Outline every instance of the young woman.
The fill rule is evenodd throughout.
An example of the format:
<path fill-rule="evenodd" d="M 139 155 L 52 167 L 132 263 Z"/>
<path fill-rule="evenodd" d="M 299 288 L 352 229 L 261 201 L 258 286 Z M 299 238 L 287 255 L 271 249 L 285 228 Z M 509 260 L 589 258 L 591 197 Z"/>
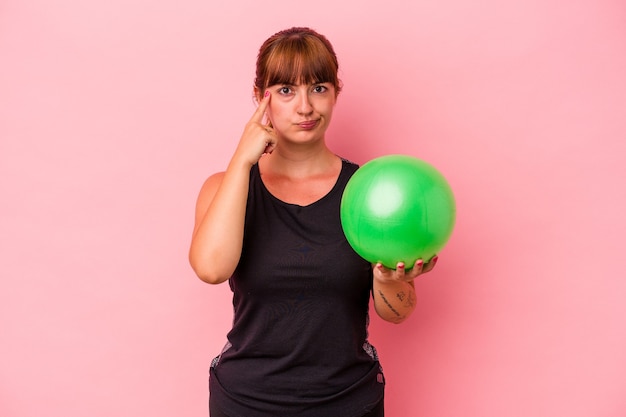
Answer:
<path fill-rule="evenodd" d="M 292 28 L 277 33 L 264 42 L 258 54 L 254 92 L 259 104 L 245 128 L 227 169 L 208 178 L 200 191 L 190 252 L 190 263 L 200 279 L 213 285 L 228 281 L 233 292 L 234 322 L 223 351 L 210 365 L 210 416 L 247 417 L 340 417 L 383 416 L 384 379 L 375 349 L 367 340 L 369 298 L 372 293 L 376 312 L 385 320 L 398 323 L 408 317 L 415 307 L 414 277 L 433 269 L 436 257 L 427 264 L 420 260 L 409 266 L 399 263 L 394 271 L 379 264 L 372 265 L 358 256 L 347 243 L 341 228 L 339 209 L 342 192 L 356 165 L 334 154 L 326 145 L 325 137 L 341 87 L 338 77 L 338 62 L 332 46 L 324 36 L 308 28 Z"/>

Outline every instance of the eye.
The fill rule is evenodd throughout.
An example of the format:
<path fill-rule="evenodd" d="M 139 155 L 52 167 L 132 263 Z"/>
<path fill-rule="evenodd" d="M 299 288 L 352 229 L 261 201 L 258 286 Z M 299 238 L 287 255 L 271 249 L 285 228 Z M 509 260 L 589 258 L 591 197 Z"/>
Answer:
<path fill-rule="evenodd" d="M 327 91 L 329 89 L 324 85 L 317 85 L 313 87 L 313 91 L 316 93 L 322 93 Z"/>
<path fill-rule="evenodd" d="M 278 89 L 278 93 L 282 95 L 288 95 L 292 93 L 292 91 L 291 87 L 287 86 L 283 86 Z"/>

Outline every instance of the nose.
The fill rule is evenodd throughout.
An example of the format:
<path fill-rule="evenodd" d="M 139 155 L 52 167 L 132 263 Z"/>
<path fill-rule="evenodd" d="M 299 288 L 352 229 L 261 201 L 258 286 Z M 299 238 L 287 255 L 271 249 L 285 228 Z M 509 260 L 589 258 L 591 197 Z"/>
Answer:
<path fill-rule="evenodd" d="M 298 107 L 297 110 L 298 114 L 303 115 L 309 115 L 313 112 L 313 108 L 308 94 L 304 93 L 305 94 L 300 94 L 300 99 L 298 103 Z"/>

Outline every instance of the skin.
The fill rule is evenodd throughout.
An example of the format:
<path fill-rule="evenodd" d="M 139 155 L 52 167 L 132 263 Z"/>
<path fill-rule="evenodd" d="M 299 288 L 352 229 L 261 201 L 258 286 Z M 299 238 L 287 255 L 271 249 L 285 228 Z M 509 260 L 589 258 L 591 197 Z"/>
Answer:
<path fill-rule="evenodd" d="M 217 284 L 227 281 L 232 275 L 237 265 L 241 254 L 250 169 L 257 161 L 266 188 L 276 197 L 285 202 L 305 206 L 317 201 L 332 189 L 340 172 L 342 161 L 326 145 L 325 136 L 338 97 L 331 83 L 318 84 L 274 85 L 263 92 L 255 91 L 259 105 L 245 127 L 237 147 L 225 171 L 214 174 L 207 179 L 202 187 L 197 200 L 195 222 L 189 254 L 190 264 L 200 279 L 208 283 Z M 399 323 L 405 320 L 415 308 L 416 300 L 413 280 L 418 276 L 431 270 L 436 262 L 436 256 L 426 265 L 420 259 L 409 270 L 400 262 L 394 271 L 379 264 L 373 265 L 373 295 L 375 310 L 380 317 L 390 322 Z"/>

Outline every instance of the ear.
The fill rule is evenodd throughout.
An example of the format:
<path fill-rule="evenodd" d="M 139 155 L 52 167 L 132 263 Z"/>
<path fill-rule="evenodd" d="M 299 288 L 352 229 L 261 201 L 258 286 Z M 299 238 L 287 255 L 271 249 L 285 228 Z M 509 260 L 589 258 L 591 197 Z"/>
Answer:
<path fill-rule="evenodd" d="M 262 99 L 262 96 L 261 92 L 256 85 L 253 88 L 253 97 L 257 105 Z"/>
<path fill-rule="evenodd" d="M 340 95 L 339 94 L 343 88 L 343 83 L 341 79 L 338 79 L 338 84 L 336 88 L 335 89 L 335 96 L 336 98 Z"/>

